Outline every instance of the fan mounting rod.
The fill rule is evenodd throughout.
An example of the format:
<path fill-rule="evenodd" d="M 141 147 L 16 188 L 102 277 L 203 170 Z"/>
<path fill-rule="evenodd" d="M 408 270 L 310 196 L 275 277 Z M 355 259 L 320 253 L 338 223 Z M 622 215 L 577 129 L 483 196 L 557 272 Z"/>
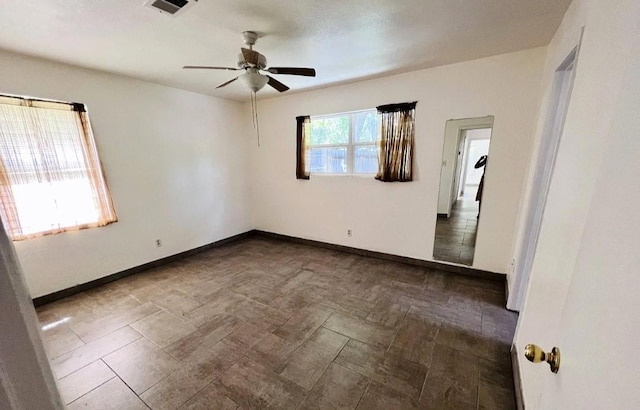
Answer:
<path fill-rule="evenodd" d="M 258 38 L 258 34 L 256 32 L 250 31 L 245 31 L 241 33 L 245 44 L 252 50 L 252 46 L 256 44 Z"/>

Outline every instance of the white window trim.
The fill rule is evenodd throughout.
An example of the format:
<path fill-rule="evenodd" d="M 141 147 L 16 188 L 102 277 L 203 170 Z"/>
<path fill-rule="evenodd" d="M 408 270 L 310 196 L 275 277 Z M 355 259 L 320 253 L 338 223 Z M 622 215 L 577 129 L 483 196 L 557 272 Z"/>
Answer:
<path fill-rule="evenodd" d="M 349 116 L 349 141 L 345 144 L 318 144 L 316 145 L 308 144 L 305 150 L 310 150 L 314 148 L 347 148 L 347 172 L 343 173 L 333 173 L 313 172 L 309 171 L 310 175 L 328 177 L 368 177 L 376 175 L 377 171 L 371 172 L 354 172 L 355 148 L 361 146 L 373 146 L 377 148 L 379 144 L 379 140 L 380 136 L 378 134 L 378 139 L 373 142 L 354 142 L 355 134 L 353 118 L 356 114 L 366 112 L 377 112 L 375 108 L 367 109 L 327 114 L 310 116 L 310 121 L 334 118 L 344 116 Z"/>

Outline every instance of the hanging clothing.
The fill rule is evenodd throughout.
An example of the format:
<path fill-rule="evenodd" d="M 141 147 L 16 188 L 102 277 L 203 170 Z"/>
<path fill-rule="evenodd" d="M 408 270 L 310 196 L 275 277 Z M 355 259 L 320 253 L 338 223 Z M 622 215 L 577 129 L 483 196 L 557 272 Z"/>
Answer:
<path fill-rule="evenodd" d="M 487 161 L 488 157 L 486 155 L 482 155 L 479 159 L 474 166 L 475 170 L 479 168 L 484 167 L 482 176 L 480 181 L 475 199 L 475 201 L 481 202 L 482 198 L 483 188 L 484 179 L 486 168 Z"/>

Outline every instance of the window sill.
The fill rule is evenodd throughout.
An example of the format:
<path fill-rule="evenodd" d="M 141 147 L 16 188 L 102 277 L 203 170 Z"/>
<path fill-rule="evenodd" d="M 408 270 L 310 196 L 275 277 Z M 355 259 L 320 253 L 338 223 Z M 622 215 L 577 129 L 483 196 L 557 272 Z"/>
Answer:
<path fill-rule="evenodd" d="M 318 173 L 312 173 L 311 172 L 310 177 L 342 177 L 340 178 L 346 177 L 367 178 L 369 178 L 374 179 L 376 174 L 375 173 L 367 174 L 340 174 Z"/>

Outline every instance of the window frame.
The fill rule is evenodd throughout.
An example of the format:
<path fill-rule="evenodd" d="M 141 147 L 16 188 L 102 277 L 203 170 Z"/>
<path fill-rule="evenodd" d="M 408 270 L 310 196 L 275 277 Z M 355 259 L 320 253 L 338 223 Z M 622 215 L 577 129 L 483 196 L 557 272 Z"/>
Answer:
<path fill-rule="evenodd" d="M 357 147 L 363 147 L 373 146 L 379 154 L 380 130 L 380 116 L 375 108 L 366 109 L 335 113 L 310 116 L 309 131 L 309 140 L 311 140 L 311 127 L 314 120 L 320 120 L 348 116 L 349 122 L 348 142 L 343 144 L 311 144 L 309 143 L 305 146 L 307 158 L 306 162 L 308 174 L 316 176 L 346 176 L 365 177 L 376 176 L 377 170 L 370 172 L 355 172 L 355 155 Z M 314 172 L 310 170 L 311 162 L 310 153 L 313 148 L 346 148 L 347 154 L 347 169 L 345 173 Z M 376 139 L 372 142 L 355 142 L 355 115 L 363 112 L 371 112 L 375 114 L 376 118 Z"/>

